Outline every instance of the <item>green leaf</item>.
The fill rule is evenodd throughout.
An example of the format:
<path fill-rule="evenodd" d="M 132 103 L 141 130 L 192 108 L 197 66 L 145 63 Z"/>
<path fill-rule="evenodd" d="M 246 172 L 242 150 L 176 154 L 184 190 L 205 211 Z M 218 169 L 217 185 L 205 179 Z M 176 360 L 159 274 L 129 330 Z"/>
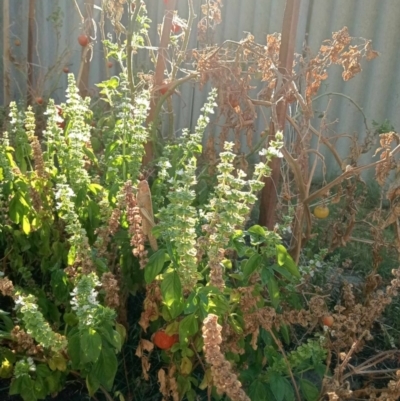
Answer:
<path fill-rule="evenodd" d="M 244 323 L 239 315 L 231 314 L 229 317 L 229 322 L 232 327 L 236 333 L 240 335 L 244 333 L 243 332 Z M 241 320 L 241 322 L 239 321 L 237 320 Z"/>
<path fill-rule="evenodd" d="M 118 363 L 117 358 L 115 352 L 111 348 L 107 346 L 103 346 L 102 351 L 97 361 L 94 365 L 92 370 L 90 376 L 97 379 L 100 384 L 106 388 L 109 392 L 112 388 L 116 372 L 117 372 Z"/>
<path fill-rule="evenodd" d="M 182 288 L 180 280 L 178 274 L 174 271 L 169 273 L 165 274 L 163 280 L 161 284 L 161 290 L 163 298 L 164 303 L 167 307 L 173 320 L 175 318 L 183 311 L 184 307 L 182 292 Z"/>
<path fill-rule="evenodd" d="M 20 204 L 17 197 L 15 195 L 11 200 L 8 207 L 9 211 L 9 216 L 12 221 L 18 225 L 20 221 L 23 214 L 23 210 L 21 210 Z"/>
<path fill-rule="evenodd" d="M 179 327 L 179 339 L 181 343 L 183 343 L 187 342 L 188 338 L 194 335 L 198 332 L 199 327 L 198 325 L 198 321 L 195 315 L 193 314 L 187 316 L 180 322 Z"/>
<path fill-rule="evenodd" d="M 260 266 L 261 262 L 261 255 L 257 253 L 256 253 L 249 258 L 243 268 L 243 272 L 246 278 L 250 277 L 251 274 Z"/>
<path fill-rule="evenodd" d="M 277 259 L 279 266 L 283 266 L 294 276 L 298 278 L 300 278 L 301 277 L 298 268 L 284 246 L 280 244 L 278 244 L 277 246 L 276 244 Z"/>
<path fill-rule="evenodd" d="M 282 325 L 280 329 L 280 332 L 286 344 L 290 344 L 289 327 L 288 325 Z"/>
<path fill-rule="evenodd" d="M 192 292 L 189 296 L 185 303 L 185 307 L 184 312 L 185 314 L 189 314 L 193 313 L 197 311 L 199 306 L 199 300 L 195 292 Z"/>
<path fill-rule="evenodd" d="M 88 392 L 91 397 L 96 393 L 100 386 L 100 383 L 96 375 L 97 374 L 92 371 L 87 375 L 86 380 L 86 386 L 88 390 Z"/>
<path fill-rule="evenodd" d="M 250 227 L 247 231 L 250 236 L 250 240 L 252 245 L 257 245 L 261 244 L 265 241 L 266 237 L 266 233 L 263 227 L 262 227 L 258 225 L 253 225 L 255 226 Z"/>
<path fill-rule="evenodd" d="M 22 229 L 24 233 L 24 234 L 28 235 L 31 231 L 31 226 L 28 217 L 25 215 L 23 215 L 22 220 Z"/>
<path fill-rule="evenodd" d="M 83 150 L 85 154 L 91 162 L 92 161 L 96 166 L 98 162 L 97 158 L 91 149 L 90 149 L 85 146 L 83 149 Z"/>
<path fill-rule="evenodd" d="M 270 382 L 269 382 L 271 390 L 274 395 L 276 399 L 276 401 L 282 401 L 284 400 L 286 387 L 285 380 L 281 375 L 274 373 L 270 375 Z"/>
<path fill-rule="evenodd" d="M 96 195 L 103 190 L 103 187 L 101 185 L 94 183 L 92 183 L 88 185 L 88 187 L 89 191 Z"/>
<path fill-rule="evenodd" d="M 20 394 L 24 401 L 36 401 L 37 399 L 34 389 L 34 384 L 31 378 L 27 375 L 23 375 L 15 379 L 12 383 L 10 387 L 10 395 L 13 395 Z"/>
<path fill-rule="evenodd" d="M 268 292 L 269 290 L 270 299 L 272 304 L 275 309 L 279 306 L 280 298 L 280 293 L 278 284 L 275 278 L 271 275 L 267 282 Z"/>
<path fill-rule="evenodd" d="M 110 345 L 114 347 L 117 351 L 120 351 L 122 346 L 122 341 L 119 332 L 113 329 L 110 324 L 105 324 L 98 329 L 100 334 L 107 340 Z"/>
<path fill-rule="evenodd" d="M 306 400 L 307 401 L 314 401 L 318 400 L 319 395 L 319 391 L 317 387 L 309 381 L 301 378 L 300 383 L 300 389 Z"/>
<path fill-rule="evenodd" d="M 293 280 L 293 276 L 284 268 L 283 268 L 276 264 L 275 264 L 271 266 L 272 269 L 283 276 L 289 280 Z"/>
<path fill-rule="evenodd" d="M 249 395 L 251 400 L 256 401 L 267 401 L 267 396 L 266 389 L 264 383 L 259 380 L 255 380 L 250 386 L 249 391 Z"/>
<path fill-rule="evenodd" d="M 80 366 L 81 360 L 80 356 L 81 354 L 80 349 L 81 351 L 80 342 L 80 337 L 79 333 L 76 328 L 70 333 L 74 333 L 68 336 L 68 340 L 68 354 L 72 362 L 72 368 L 77 370 Z"/>
<path fill-rule="evenodd" d="M 144 270 L 144 274 L 146 283 L 149 284 L 154 280 L 156 276 L 160 274 L 163 268 L 166 254 L 164 249 L 160 249 L 155 253 L 151 256 Z"/>
<path fill-rule="evenodd" d="M 60 302 L 64 302 L 68 300 L 69 296 L 68 278 L 64 271 L 65 270 L 59 269 L 53 271 L 51 275 L 51 279 L 50 283 L 52 288 L 52 291 L 56 299 Z"/>
<path fill-rule="evenodd" d="M 95 330 L 91 328 L 84 331 L 81 335 L 80 339 L 81 357 L 82 363 L 96 362 L 101 352 L 102 348 L 102 340 L 100 334 Z"/>

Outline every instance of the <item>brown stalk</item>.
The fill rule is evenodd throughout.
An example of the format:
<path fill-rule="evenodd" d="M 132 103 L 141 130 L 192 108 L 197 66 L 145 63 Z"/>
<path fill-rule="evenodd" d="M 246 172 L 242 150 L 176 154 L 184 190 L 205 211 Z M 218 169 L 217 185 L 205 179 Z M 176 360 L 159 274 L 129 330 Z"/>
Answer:
<path fill-rule="evenodd" d="M 88 93 L 89 84 L 90 62 L 87 61 L 87 55 L 89 50 L 93 51 L 90 46 L 90 45 L 83 47 L 82 51 L 81 62 L 77 80 L 80 95 L 84 98 Z M 86 17 L 85 21 L 92 21 L 93 15 L 94 4 L 94 0 L 87 0 L 86 5 Z"/>
<path fill-rule="evenodd" d="M 280 341 L 277 339 L 272 330 L 269 330 L 269 333 L 275 342 L 279 349 L 284 359 L 287 366 L 288 371 L 291 378 L 292 383 L 298 400 L 301 401 L 301 398 L 297 384 L 292 371 L 291 368 L 290 364 L 288 360 L 285 352 Z"/>
<path fill-rule="evenodd" d="M 292 69 L 295 49 L 295 44 L 300 5 L 300 0 L 287 0 L 283 19 L 282 36 L 279 58 L 280 66 L 279 71 L 284 75 L 292 73 Z M 270 177 L 265 178 L 265 185 L 261 193 L 260 216 L 259 221 L 261 225 L 273 229 L 276 217 L 275 212 L 278 200 L 277 193 L 277 188 L 279 184 L 280 174 L 280 158 L 274 158 L 270 165 L 272 171 Z M 270 140 L 275 140 L 275 133 L 279 130 L 284 130 L 286 116 L 287 104 L 286 99 L 282 99 L 277 105 L 276 110 L 276 119 L 271 123 L 270 130 Z"/>
<path fill-rule="evenodd" d="M 171 0 L 166 4 L 163 26 L 158 54 L 156 68 L 154 78 L 154 87 L 158 87 L 162 86 L 168 53 L 167 52 L 168 45 L 170 40 L 170 36 L 172 25 L 174 11 L 176 7 L 177 0 Z M 150 108 L 146 123 L 149 125 L 154 122 L 154 118 L 157 116 L 155 112 L 157 107 L 159 93 L 154 92 L 150 103 Z M 145 145 L 145 154 L 143 158 L 143 166 L 148 164 L 153 160 L 154 151 L 151 137 Z"/>
<path fill-rule="evenodd" d="M 35 37 L 35 28 L 34 30 L 35 22 L 35 10 L 36 0 L 29 0 L 28 21 L 28 34 L 27 57 L 28 79 L 27 86 L 28 90 L 27 91 L 27 104 L 31 106 L 33 102 L 32 95 L 32 88 L 34 88 L 33 60 L 34 45 Z"/>
<path fill-rule="evenodd" d="M 143 233 L 147 236 L 152 249 L 155 251 L 158 249 L 157 242 L 156 238 L 152 234 L 152 228 L 155 226 L 152 202 L 151 193 L 147 180 L 143 180 L 138 183 L 137 201 L 142 219 L 142 227 Z"/>

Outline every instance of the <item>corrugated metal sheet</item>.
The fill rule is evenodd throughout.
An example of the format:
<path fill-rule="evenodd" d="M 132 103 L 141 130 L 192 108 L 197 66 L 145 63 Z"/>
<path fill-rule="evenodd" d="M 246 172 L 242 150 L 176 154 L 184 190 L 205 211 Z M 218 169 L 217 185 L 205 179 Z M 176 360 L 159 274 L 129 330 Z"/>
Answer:
<path fill-rule="evenodd" d="M 323 40 L 331 37 L 332 32 L 348 25 L 351 36 L 372 39 L 374 48 L 382 54 L 378 59 L 368 63 L 363 63 L 364 71 L 349 82 L 344 83 L 341 77 L 341 69 L 337 66 L 331 67 L 329 79 L 324 82 L 321 92 L 340 92 L 352 98 L 363 110 L 369 121 L 375 120 L 382 123 L 386 118 L 396 127 L 400 127 L 399 98 L 400 80 L 399 67 L 400 23 L 400 4 L 398 0 L 302 0 L 297 39 L 297 51 L 301 51 L 305 39 L 315 53 Z M 36 46 L 34 53 L 35 96 L 40 95 L 48 96 L 53 88 L 52 96 L 58 102 L 63 100 L 66 83 L 66 76 L 61 69 L 67 64 L 72 72 L 77 74 L 79 69 L 81 49 L 76 40 L 80 30 L 80 20 L 73 0 L 36 0 L 35 26 Z M 217 29 L 216 42 L 220 43 L 225 39 L 239 40 L 245 36 L 245 32 L 252 32 L 258 42 L 263 43 L 267 34 L 281 31 L 285 0 L 223 0 L 222 16 L 223 22 Z M 12 66 L 12 99 L 23 99 L 26 92 L 26 66 L 28 31 L 28 0 L 10 0 L 10 19 L 11 55 L 19 66 Z M 337 96 L 323 96 L 316 103 L 317 110 L 324 110 L 330 97 L 329 119 L 338 121 L 332 128 L 338 133 L 359 134 L 361 141 L 365 134 L 362 115 L 347 99 Z M 207 88 L 200 92 L 190 84 L 182 86 L 182 98 L 175 95 L 176 129 L 193 125 L 207 96 Z M 118 73 L 117 66 L 107 72 L 101 43 L 98 39 L 94 46 L 90 72 L 90 87 L 96 92 L 95 84 L 106 78 L 107 73 Z M 164 6 L 162 0 L 147 0 L 149 16 L 156 23 L 162 22 Z M 62 25 L 58 37 L 50 16 L 56 17 L 60 13 Z M 342 140 L 337 144 L 340 154 L 345 155 L 349 148 L 349 141 Z M 179 0 L 179 14 L 185 18 L 188 12 L 186 0 Z M 158 43 L 157 27 L 153 22 L 150 34 L 154 46 Z M 139 64 L 143 69 L 152 68 L 146 55 L 141 55 Z M 328 170 L 333 171 L 336 165 L 329 154 L 325 154 Z M 200 16 L 201 0 L 194 0 L 196 15 Z M 0 85 L 0 105 L 4 102 L 3 85 Z M 196 47 L 196 35 L 192 35 L 190 48 Z M 81 9 L 85 10 L 85 0 L 76 0 Z M 258 133 L 264 128 L 264 122 L 260 119 L 257 129 Z M 99 21 L 99 10 L 95 9 L 93 19 Z M 3 43 L 0 43 L 0 55 L 4 57 Z M 370 153 L 363 157 L 365 163 L 371 159 Z M 18 38 L 22 46 L 15 46 L 13 41 Z M 94 5 L 101 6 L 101 0 L 94 0 Z M 0 10 L 0 22 L 4 24 L 2 10 Z M 3 65 L 0 63 L 0 73 L 3 77 Z M 107 26 L 105 31 L 112 32 L 111 26 Z M 49 72 L 49 68 L 55 64 L 54 70 Z"/>

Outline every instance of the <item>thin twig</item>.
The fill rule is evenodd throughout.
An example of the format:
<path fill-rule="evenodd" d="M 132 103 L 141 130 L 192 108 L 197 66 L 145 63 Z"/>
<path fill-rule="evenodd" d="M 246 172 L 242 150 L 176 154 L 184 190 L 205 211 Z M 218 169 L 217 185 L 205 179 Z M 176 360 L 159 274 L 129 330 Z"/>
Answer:
<path fill-rule="evenodd" d="M 85 20 L 80 10 L 79 6 L 77 2 L 77 0 L 74 0 L 75 6 L 81 19 L 81 22 L 83 25 Z"/>
<path fill-rule="evenodd" d="M 375 167 L 384 162 L 387 162 L 387 158 L 381 160 L 362 166 L 349 169 L 345 171 L 338 177 L 329 183 L 306 198 L 304 201 L 305 204 L 308 204 L 320 196 L 325 193 L 331 188 L 340 183 L 345 179 L 360 173 L 364 170 L 370 168 Z M 400 149 L 400 145 L 399 145 L 389 153 L 389 158 L 393 157 Z"/>

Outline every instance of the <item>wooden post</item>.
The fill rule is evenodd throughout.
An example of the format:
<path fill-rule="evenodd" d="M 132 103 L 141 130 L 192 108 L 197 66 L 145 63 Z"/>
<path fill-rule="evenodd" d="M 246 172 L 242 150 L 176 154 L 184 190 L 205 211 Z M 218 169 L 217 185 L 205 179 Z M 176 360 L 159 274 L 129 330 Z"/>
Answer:
<path fill-rule="evenodd" d="M 280 51 L 279 58 L 279 72 L 283 75 L 292 74 L 296 36 L 299 14 L 300 4 L 301 0 L 287 0 L 284 14 L 282 30 Z M 270 164 L 272 171 L 270 177 L 264 178 L 265 185 L 261 193 L 260 216 L 259 221 L 260 225 L 265 226 L 269 229 L 273 229 L 276 219 L 275 213 L 278 200 L 277 194 L 280 178 L 280 158 L 274 158 Z M 274 140 L 276 131 L 280 130 L 284 132 L 287 107 L 286 99 L 284 99 L 277 104 L 277 121 L 272 121 L 270 125 L 269 140 Z"/>

